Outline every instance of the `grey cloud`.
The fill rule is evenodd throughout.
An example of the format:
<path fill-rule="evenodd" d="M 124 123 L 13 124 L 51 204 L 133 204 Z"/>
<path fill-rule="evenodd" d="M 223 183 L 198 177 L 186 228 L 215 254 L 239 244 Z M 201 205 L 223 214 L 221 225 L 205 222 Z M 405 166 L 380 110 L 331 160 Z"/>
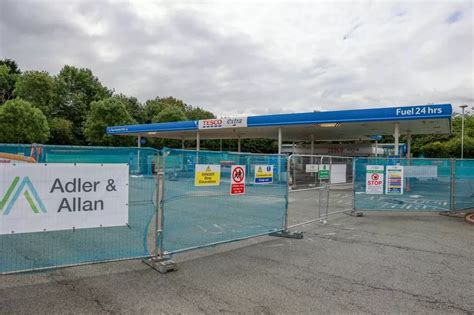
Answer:
<path fill-rule="evenodd" d="M 353 107 L 363 107 L 391 105 L 401 102 L 406 104 L 432 102 L 445 99 L 449 102 L 464 102 L 472 100 L 472 60 L 465 56 L 473 51 L 473 34 L 458 29 L 439 38 L 433 33 L 431 21 L 413 31 L 413 36 L 388 36 L 385 40 L 376 45 L 366 41 L 375 30 L 367 17 L 354 17 L 345 29 L 334 40 L 340 41 L 345 36 L 351 40 L 339 47 L 335 44 L 335 54 L 323 54 L 317 50 L 307 51 L 310 61 L 290 60 L 287 64 L 280 51 L 268 49 L 266 40 L 209 20 L 194 8 L 159 7 L 162 14 L 152 19 L 145 19 L 132 10 L 133 4 L 104 2 L 69 2 L 65 4 L 43 2 L 7 1 L 0 2 L 0 58 L 8 57 L 17 60 L 22 69 L 44 69 L 55 75 L 65 63 L 92 69 L 104 84 L 122 93 L 137 96 L 141 101 L 158 96 L 175 96 L 190 104 L 202 106 L 221 115 L 307 111 Z M 464 67 L 467 81 L 456 87 L 434 89 L 429 87 L 430 83 L 419 82 L 419 75 L 429 76 L 452 75 L 453 69 Z M 397 20 L 390 23 L 405 23 L 413 13 L 402 5 L 398 5 L 387 14 Z M 424 42 L 439 46 L 435 53 L 418 49 Z M 454 23 L 446 27 L 458 27 L 459 23 Z M 439 86 L 439 82 L 434 82 L 432 87 Z"/>

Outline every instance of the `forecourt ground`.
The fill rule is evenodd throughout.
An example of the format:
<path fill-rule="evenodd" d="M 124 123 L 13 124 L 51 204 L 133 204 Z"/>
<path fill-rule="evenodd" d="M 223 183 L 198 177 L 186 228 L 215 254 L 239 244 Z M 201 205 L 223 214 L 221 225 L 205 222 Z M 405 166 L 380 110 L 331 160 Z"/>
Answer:
<path fill-rule="evenodd" d="M 133 260 L 76 267 L 33 273 L 2 276 L 0 283 L 0 314 L 37 313 L 186 313 L 247 312 L 256 313 L 385 313 L 474 314 L 474 229 L 461 219 L 445 217 L 433 213 L 369 212 L 361 219 L 342 214 L 334 215 L 325 226 L 316 222 L 299 228 L 306 232 L 303 240 L 265 237 L 177 255 L 180 270 L 162 276 L 138 260 Z M 308 208 L 292 211 L 315 211 Z M 300 218 L 313 216 L 303 214 Z"/>

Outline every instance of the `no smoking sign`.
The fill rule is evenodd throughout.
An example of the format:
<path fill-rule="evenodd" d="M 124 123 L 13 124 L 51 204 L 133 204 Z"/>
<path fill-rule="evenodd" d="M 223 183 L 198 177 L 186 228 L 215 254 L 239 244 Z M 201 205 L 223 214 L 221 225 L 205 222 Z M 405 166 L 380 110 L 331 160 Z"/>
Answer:
<path fill-rule="evenodd" d="M 231 178 L 230 195 L 241 195 L 245 194 L 245 166 L 241 165 L 233 165 L 231 169 Z"/>

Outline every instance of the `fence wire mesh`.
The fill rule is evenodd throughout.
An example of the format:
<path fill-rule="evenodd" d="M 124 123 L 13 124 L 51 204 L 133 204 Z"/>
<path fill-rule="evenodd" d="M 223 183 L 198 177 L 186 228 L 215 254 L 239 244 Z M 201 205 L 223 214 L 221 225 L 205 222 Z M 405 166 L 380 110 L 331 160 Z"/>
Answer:
<path fill-rule="evenodd" d="M 289 223 L 291 228 L 300 225 L 319 220 L 324 221 L 329 215 L 352 210 L 353 187 L 352 178 L 352 165 L 353 161 L 352 157 L 327 156 L 317 155 L 304 155 L 294 154 L 289 157 L 290 190 L 289 203 Z"/>
<path fill-rule="evenodd" d="M 455 163 L 454 178 L 455 176 L 454 191 L 454 209 L 452 209 L 456 211 L 461 210 L 474 210 L 474 160 L 456 160 Z"/>
<path fill-rule="evenodd" d="M 129 163 L 129 193 L 128 226 L 103 227 L 29 233 L 15 233 L 0 235 L 0 273 L 5 273 L 87 263 L 149 256 L 154 242 L 154 229 L 151 223 L 156 211 L 155 199 L 156 180 L 152 170 L 158 151 L 148 148 L 105 148 L 62 146 L 43 146 L 41 151 L 37 157 L 39 162 L 51 164 L 58 163 Z M 31 154 L 31 146 L 25 145 L 0 145 L 0 152 Z M 1 183 L 4 188 L 9 183 Z M 0 191 L 1 196 L 6 192 Z M 4 181 L 3 175 L 0 180 Z"/>
<path fill-rule="evenodd" d="M 453 195 L 452 177 L 453 167 L 452 160 L 446 159 L 403 159 L 381 158 L 355 158 L 355 184 L 354 188 L 355 198 L 355 210 L 406 211 L 448 211 L 452 209 Z M 381 166 L 379 174 L 381 182 L 378 188 L 369 188 L 367 173 L 371 175 L 372 166 Z M 388 170 L 394 166 L 400 166 L 401 173 L 395 168 L 396 172 L 392 174 Z"/>
<path fill-rule="evenodd" d="M 163 233 L 161 243 L 165 252 L 172 253 L 241 239 L 283 230 L 287 205 L 287 197 L 288 187 L 286 170 L 288 157 L 280 155 L 238 154 L 240 153 L 177 150 L 171 149 L 164 152 L 164 186 L 163 209 Z M 203 167 L 220 168 L 220 181 L 218 185 L 212 186 L 195 186 L 196 165 L 203 165 Z M 231 183 L 231 165 L 242 165 L 245 170 L 245 195 L 230 195 Z M 256 166 L 271 166 L 273 170 L 272 180 L 257 184 L 255 178 Z"/>

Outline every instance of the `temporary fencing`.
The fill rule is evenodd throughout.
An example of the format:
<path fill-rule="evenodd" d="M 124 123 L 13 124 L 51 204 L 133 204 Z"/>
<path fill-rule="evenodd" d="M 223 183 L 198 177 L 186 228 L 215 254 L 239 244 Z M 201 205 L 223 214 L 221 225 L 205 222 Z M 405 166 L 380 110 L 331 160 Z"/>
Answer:
<path fill-rule="evenodd" d="M 320 220 L 325 221 L 329 215 L 351 210 L 352 206 L 353 174 L 353 157 L 317 155 L 306 155 L 294 154 L 289 157 L 288 167 L 290 188 L 289 205 L 289 215 L 290 227 L 294 227 L 316 221 Z"/>
<path fill-rule="evenodd" d="M 168 149 L 99 147 L 0 145 L 0 152 L 33 158 L 37 163 L 0 159 L 0 259 L 0 274 L 115 260 L 159 256 L 286 230 L 288 186 L 286 156 L 178 150 Z"/>
<path fill-rule="evenodd" d="M 39 163 L 1 163 L 0 184 L 0 273 L 34 270 L 54 267 L 149 256 L 154 244 L 153 234 L 150 238 L 150 223 L 157 209 L 154 201 L 156 181 L 152 171 L 158 151 L 150 148 L 116 148 L 57 146 L 36 146 L 33 153 Z M 31 145 L 0 145 L 0 152 L 29 155 L 31 151 Z M 117 192 L 112 198 L 105 195 L 107 182 L 110 178 L 117 178 L 116 186 L 128 183 L 128 187 L 121 186 L 125 191 L 116 188 Z M 105 202 L 105 209 L 87 212 L 87 196 L 92 194 L 103 201 L 93 205 L 101 207 Z M 114 207 L 107 207 L 107 203 L 124 197 L 128 197 L 128 205 L 121 205 L 126 213 L 119 214 Z M 119 225 L 107 227 L 116 215 L 125 215 L 123 222 Z M 70 201 L 61 201 L 59 214 L 54 199 L 60 195 Z M 99 182 L 96 193 L 84 181 Z M 90 193 L 77 193 L 78 185 Z M 119 181 L 118 172 L 126 174 Z M 56 196 L 51 197 L 52 186 Z M 56 177 L 62 184 L 55 182 Z M 82 178 L 82 185 L 77 181 Z"/>
<path fill-rule="evenodd" d="M 447 212 L 474 208 L 474 160 L 434 159 L 361 158 L 355 159 L 354 211 L 436 211 Z"/>
<path fill-rule="evenodd" d="M 265 155 L 241 153 L 179 150 L 170 149 L 163 152 L 164 185 L 162 207 L 162 234 L 158 243 L 160 250 L 165 254 L 178 252 L 242 239 L 284 230 L 287 210 L 287 198 L 288 188 L 286 172 L 287 157 L 282 155 Z M 232 178 L 238 177 L 240 181 L 234 189 Z"/>

